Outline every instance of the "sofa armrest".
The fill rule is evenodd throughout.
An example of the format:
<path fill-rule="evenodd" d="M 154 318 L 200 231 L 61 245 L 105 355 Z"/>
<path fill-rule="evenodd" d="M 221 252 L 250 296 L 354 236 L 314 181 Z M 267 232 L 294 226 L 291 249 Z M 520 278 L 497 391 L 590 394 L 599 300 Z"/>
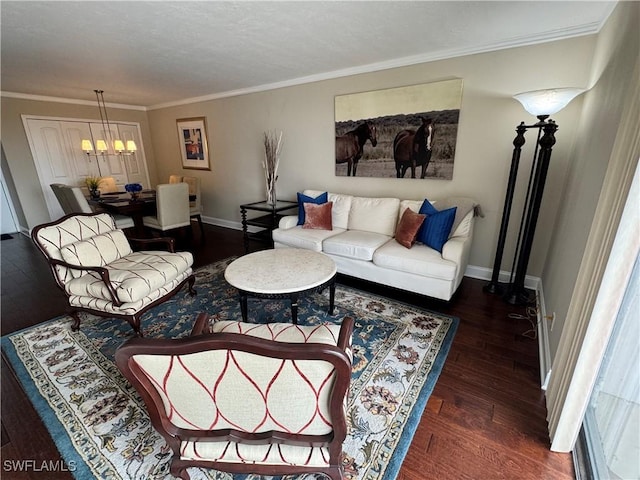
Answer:
<path fill-rule="evenodd" d="M 472 241 L 472 236 L 460 236 L 451 238 L 444 244 L 442 252 L 442 257 L 447 260 L 454 262 L 456 265 L 455 285 L 457 286 L 461 282 L 467 267 Z"/>
<path fill-rule="evenodd" d="M 298 221 L 298 216 L 296 215 L 289 215 L 281 218 L 278 225 L 280 229 L 288 229 L 292 228 L 296 226 Z"/>

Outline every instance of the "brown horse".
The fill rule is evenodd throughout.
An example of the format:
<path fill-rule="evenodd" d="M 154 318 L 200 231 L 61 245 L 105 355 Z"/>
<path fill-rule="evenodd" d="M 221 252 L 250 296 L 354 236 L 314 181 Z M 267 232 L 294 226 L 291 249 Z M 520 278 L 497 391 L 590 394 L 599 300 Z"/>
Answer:
<path fill-rule="evenodd" d="M 393 149 L 397 175 L 397 178 L 403 178 L 408 168 L 411 167 L 411 178 L 416 178 L 415 171 L 417 166 L 422 166 L 421 179 L 424 179 L 432 152 L 433 126 L 431 118 L 422 118 L 422 124 L 417 131 L 411 130 L 403 130 L 398 133 L 394 140 Z"/>
<path fill-rule="evenodd" d="M 374 148 L 377 144 L 376 127 L 369 121 L 361 123 L 357 128 L 341 136 L 336 136 L 335 146 L 336 160 L 336 164 L 348 162 L 347 176 L 351 176 L 352 169 L 355 177 L 358 162 L 363 153 L 363 146 L 368 139 Z"/>

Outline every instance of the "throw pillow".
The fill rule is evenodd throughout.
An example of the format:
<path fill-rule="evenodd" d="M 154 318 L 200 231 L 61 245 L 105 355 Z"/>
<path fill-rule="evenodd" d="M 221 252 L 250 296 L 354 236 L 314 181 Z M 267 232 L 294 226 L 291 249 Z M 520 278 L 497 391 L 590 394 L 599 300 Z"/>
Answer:
<path fill-rule="evenodd" d="M 407 248 L 411 248 L 416 239 L 417 234 L 427 215 L 413 212 L 410 208 L 406 208 L 396 229 L 395 238 L 397 242 Z"/>
<path fill-rule="evenodd" d="M 420 209 L 420 213 L 427 215 L 424 222 L 417 235 L 417 240 L 430 247 L 442 253 L 443 244 L 448 240 L 455 217 L 457 207 L 439 211 L 426 199 Z"/>
<path fill-rule="evenodd" d="M 320 204 L 325 204 L 328 200 L 328 193 L 326 192 L 323 193 L 314 198 L 315 197 L 310 197 L 299 192 L 297 193 L 298 205 L 298 225 L 303 225 L 305 222 L 305 218 L 304 203 Z"/>
<path fill-rule="evenodd" d="M 332 210 L 333 202 L 329 202 L 322 204 L 307 203 L 303 203 L 305 212 L 305 221 L 302 228 L 307 229 L 332 230 Z"/>

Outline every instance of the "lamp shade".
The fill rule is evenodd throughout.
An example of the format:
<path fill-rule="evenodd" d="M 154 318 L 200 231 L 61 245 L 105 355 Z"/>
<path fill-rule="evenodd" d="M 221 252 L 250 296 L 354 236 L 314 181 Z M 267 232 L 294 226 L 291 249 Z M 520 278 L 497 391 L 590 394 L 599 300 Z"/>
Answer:
<path fill-rule="evenodd" d="M 88 152 L 86 153 L 93 151 L 93 146 L 91 140 L 87 139 L 82 139 L 81 143 L 81 147 L 83 151 Z"/>
<path fill-rule="evenodd" d="M 122 140 L 115 140 L 114 143 L 114 150 L 118 153 L 120 153 L 124 151 L 125 149 L 124 144 Z"/>
<path fill-rule="evenodd" d="M 126 145 L 126 150 L 130 152 L 134 152 L 137 151 L 137 147 L 134 140 L 127 140 Z"/>
<path fill-rule="evenodd" d="M 527 112 L 535 116 L 544 115 L 551 115 L 557 113 L 565 107 L 577 96 L 586 90 L 578 88 L 559 88 L 557 89 L 552 89 L 531 91 L 517 94 L 513 97 L 521 103 Z"/>
<path fill-rule="evenodd" d="M 103 140 L 97 140 L 96 143 L 96 150 L 100 152 L 106 152 L 108 149 L 106 142 Z"/>

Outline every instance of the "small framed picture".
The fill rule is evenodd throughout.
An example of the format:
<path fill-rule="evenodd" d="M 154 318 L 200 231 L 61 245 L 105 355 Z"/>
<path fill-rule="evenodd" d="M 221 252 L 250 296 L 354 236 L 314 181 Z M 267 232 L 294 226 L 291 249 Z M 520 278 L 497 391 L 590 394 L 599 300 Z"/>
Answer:
<path fill-rule="evenodd" d="M 206 122 L 205 116 L 195 118 L 178 119 L 177 122 L 178 135 L 182 160 L 182 167 L 185 169 L 210 170 L 209 153 L 207 141 Z"/>

